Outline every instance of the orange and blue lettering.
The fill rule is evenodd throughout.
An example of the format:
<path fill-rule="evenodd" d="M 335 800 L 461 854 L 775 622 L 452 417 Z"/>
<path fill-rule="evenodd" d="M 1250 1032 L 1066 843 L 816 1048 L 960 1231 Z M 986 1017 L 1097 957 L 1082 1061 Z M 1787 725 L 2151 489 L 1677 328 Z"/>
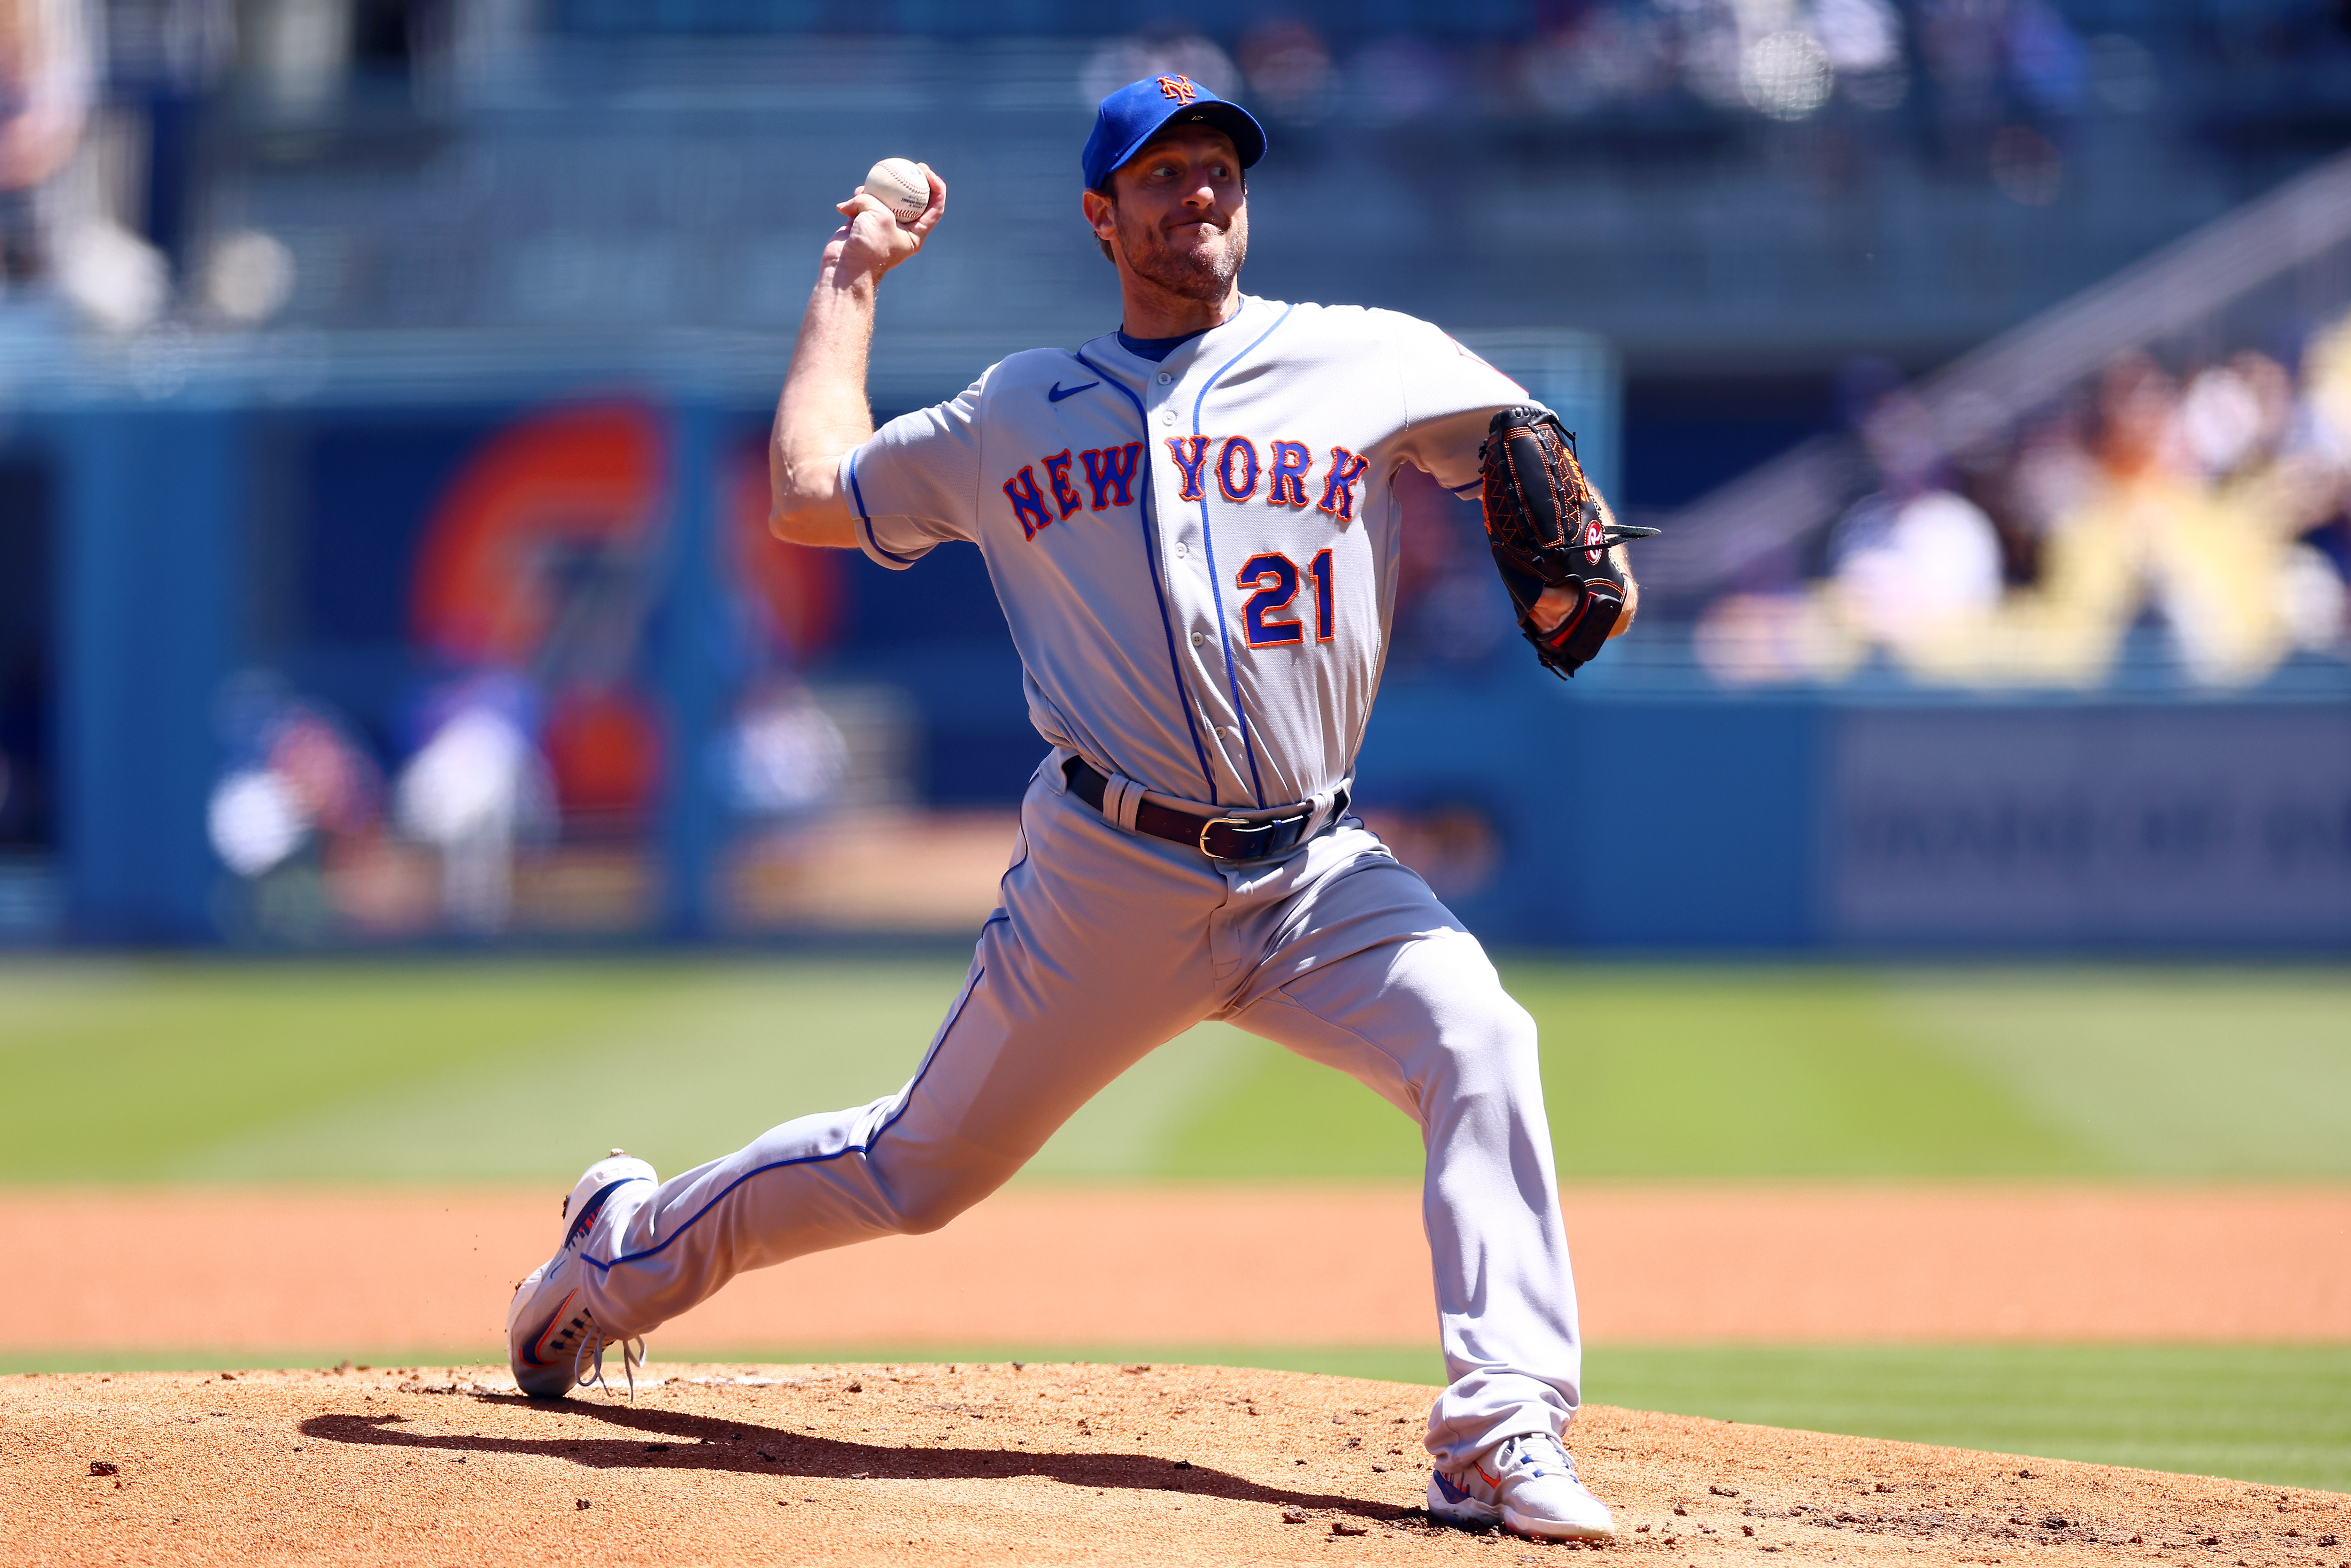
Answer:
<path fill-rule="evenodd" d="M 1353 520 L 1353 484 L 1362 476 L 1368 465 L 1368 460 L 1341 446 L 1332 448 L 1332 466 L 1326 476 L 1323 489 L 1317 509 L 1344 523 Z"/>
<path fill-rule="evenodd" d="M 1301 443 L 1277 440 L 1271 444 L 1272 464 L 1270 473 L 1269 505 L 1287 505 L 1303 508 L 1308 503 L 1304 479 L 1311 465 L 1311 448 Z"/>
<path fill-rule="evenodd" d="M 1220 492 L 1228 502 L 1245 502 L 1256 490 L 1259 475 L 1259 460 L 1256 448 L 1247 437 L 1237 435 L 1225 440 L 1216 465 Z"/>
<path fill-rule="evenodd" d="M 1315 587 L 1316 634 L 1318 643 L 1329 643 L 1334 636 L 1334 612 L 1332 550 L 1325 548 L 1313 557 L 1308 569 Z"/>
<path fill-rule="evenodd" d="M 1050 525 L 1054 519 L 1037 485 L 1029 467 L 1024 465 L 1014 478 L 1006 481 L 1002 486 L 1024 530 L 1024 538 L 1033 540 L 1039 530 Z"/>
<path fill-rule="evenodd" d="M 1043 459 L 1051 495 L 1060 510 L 1060 517 L 1066 518 L 1081 508 L 1081 497 L 1070 483 L 1070 474 L 1073 460 L 1071 452 L 1065 448 L 1061 453 Z"/>
<path fill-rule="evenodd" d="M 1210 437 L 1196 435 L 1188 437 L 1167 437 L 1166 444 L 1181 476 L 1180 499 L 1189 501 L 1203 500 L 1203 476 Z"/>
<path fill-rule="evenodd" d="M 1110 507 L 1132 505 L 1132 485 L 1137 470 L 1144 444 L 1136 442 L 1117 447 L 1087 450 L 1080 454 L 1092 496 L 1092 509 L 1098 511 Z"/>

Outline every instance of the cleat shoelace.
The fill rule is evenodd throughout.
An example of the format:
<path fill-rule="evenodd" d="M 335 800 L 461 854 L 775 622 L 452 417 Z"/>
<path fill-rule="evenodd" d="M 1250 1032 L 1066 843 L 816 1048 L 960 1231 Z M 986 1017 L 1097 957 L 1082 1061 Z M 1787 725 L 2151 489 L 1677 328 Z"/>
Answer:
<path fill-rule="evenodd" d="M 610 1386 L 604 1372 L 604 1352 L 608 1345 L 617 1345 L 622 1351 L 629 1398 L 632 1403 L 634 1392 L 633 1368 L 645 1363 L 645 1343 L 642 1335 L 625 1340 L 608 1340 L 593 1327 L 591 1319 L 590 1331 L 582 1339 L 574 1354 L 573 1381 L 579 1388 L 601 1387 L 609 1393 Z M 583 1364 L 590 1369 L 583 1373 Z"/>
<path fill-rule="evenodd" d="M 1574 1462 L 1556 1437 L 1549 1434 L 1530 1434 L 1510 1438 L 1496 1457 L 1498 1475 L 1522 1456 L 1537 1476 L 1542 1473 L 1542 1467 L 1555 1463 L 1558 1470 L 1570 1479 L 1578 1479 Z"/>

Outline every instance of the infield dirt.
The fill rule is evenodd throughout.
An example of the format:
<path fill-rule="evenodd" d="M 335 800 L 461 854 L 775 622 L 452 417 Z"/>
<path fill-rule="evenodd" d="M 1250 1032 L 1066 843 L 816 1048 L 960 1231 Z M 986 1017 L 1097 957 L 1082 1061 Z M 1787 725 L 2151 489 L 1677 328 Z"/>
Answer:
<path fill-rule="evenodd" d="M 17 1376 L 0 1383 L 0 1550 L 11 1563 L 1541 1563 L 1576 1550 L 1432 1526 L 1421 1511 L 1428 1472 L 1419 1440 L 1428 1389 L 1384 1383 L 1217 1367 L 967 1366 L 666 1367 L 632 1398 L 593 1395 L 550 1405 L 522 1400 L 503 1371 L 480 1368 Z M 2084 1564 L 2190 1563 L 2210 1568 L 2351 1568 L 2351 1496 L 1590 1407 L 1570 1434 L 1583 1475 L 1617 1512 L 1619 1541 L 1599 1549 L 1655 1568 L 1749 1563 Z"/>
<path fill-rule="evenodd" d="M 1570 1187 L 1563 1197 L 1586 1335 L 1592 1343 L 2294 1343 L 2351 1342 L 2351 1188 L 1740 1186 L 1691 1185 Z M 664 1361 L 776 1346 L 807 1356 L 931 1345 L 1412 1345 L 1430 1343 L 1432 1309 L 1420 1191 L 1409 1184 L 1355 1186 L 1029 1187 L 998 1194 L 943 1231 L 841 1249 L 748 1274 L 653 1337 Z M 11 1347 L 70 1366 L 124 1351 L 325 1363 L 389 1353 L 458 1361 L 492 1354 L 514 1284 L 558 1239 L 559 1192 L 191 1190 L 0 1190 L 0 1253 L 41 1260 L 44 1287 L 16 1304 Z M 171 1310 L 156 1311 L 156 1281 L 171 1281 Z"/>

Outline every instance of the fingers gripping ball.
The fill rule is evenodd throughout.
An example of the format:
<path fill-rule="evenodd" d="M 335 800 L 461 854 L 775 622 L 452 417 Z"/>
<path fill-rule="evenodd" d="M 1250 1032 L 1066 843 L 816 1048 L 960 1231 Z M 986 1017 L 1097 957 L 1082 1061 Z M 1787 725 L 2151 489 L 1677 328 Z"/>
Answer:
<path fill-rule="evenodd" d="M 1654 535 L 1656 529 L 1611 526 L 1582 468 L 1570 434 L 1550 410 L 1523 404 L 1497 412 L 1481 451 L 1484 518 L 1494 559 L 1513 602 L 1519 623 L 1544 666 L 1567 678 L 1598 653 L 1624 608 L 1626 580 L 1613 557 L 1614 547 L 1629 539 Z M 1550 587 L 1569 590 L 1574 601 L 1565 616 L 1547 632 L 1535 622 L 1535 603 Z"/>
<path fill-rule="evenodd" d="M 911 223 L 924 214 L 931 201 L 931 187 L 922 170 L 914 162 L 902 158 L 887 158 L 872 165 L 860 189 L 880 201 L 902 223 Z"/>

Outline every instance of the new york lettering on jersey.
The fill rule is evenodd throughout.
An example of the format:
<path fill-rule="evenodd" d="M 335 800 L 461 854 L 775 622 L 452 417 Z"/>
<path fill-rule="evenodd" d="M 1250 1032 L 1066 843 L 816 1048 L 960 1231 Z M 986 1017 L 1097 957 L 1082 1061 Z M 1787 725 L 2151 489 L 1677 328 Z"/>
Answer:
<path fill-rule="evenodd" d="M 1262 486 L 1266 504 L 1304 509 L 1316 486 L 1309 483 L 1316 459 L 1304 443 L 1277 439 L 1264 444 L 1270 458 L 1261 465 L 1259 444 L 1245 434 L 1222 437 L 1193 435 L 1165 437 L 1167 452 L 1180 482 L 1179 500 L 1190 502 L 1204 500 L 1210 472 L 1220 498 L 1236 505 L 1255 498 Z M 1332 445 L 1320 479 L 1318 509 L 1343 523 L 1353 519 L 1356 487 L 1368 468 L 1368 460 L 1343 445 Z"/>
<path fill-rule="evenodd" d="M 1267 506 L 1303 511 L 1310 505 L 1342 526 L 1355 520 L 1355 498 L 1370 461 L 1343 445 L 1332 445 L 1318 476 L 1313 450 L 1303 442 L 1198 435 L 1164 438 L 1182 502 L 1204 501 L 1211 471 L 1217 494 L 1226 503 L 1238 505 L 1262 497 Z M 1260 552 L 1248 558 L 1234 582 L 1247 596 L 1238 616 L 1242 640 L 1252 649 L 1305 644 L 1307 624 L 1289 612 L 1303 580 L 1311 582 L 1312 642 L 1327 644 L 1336 638 L 1332 549 L 1326 546 L 1310 553 Z M 1057 519 L 1132 505 L 1142 442 L 1079 452 L 1091 500 L 1071 488 L 1071 452 L 1068 449 L 1026 465 L 1000 486 L 1026 538 L 1032 541 Z"/>
<path fill-rule="evenodd" d="M 1001 486 L 1027 538 L 1034 539 L 1039 530 L 1087 508 L 1096 512 L 1134 505 L 1137 470 L 1144 448 L 1142 441 L 1114 446 L 1090 448 L 1075 455 L 1092 499 L 1090 503 L 1071 485 L 1072 453 L 1070 447 L 1025 465 Z M 1045 476 L 1045 487 L 1041 492 L 1035 474 L 1040 470 Z"/>
<path fill-rule="evenodd" d="M 1433 327 L 1393 313 L 1248 299 L 1235 318 L 1155 361 L 1123 349 L 1113 333 L 1071 350 L 1038 350 L 1002 361 L 957 400 L 890 422 L 842 467 L 869 557 L 902 570 L 936 543 L 965 539 L 981 548 L 1026 668 L 1031 715 L 1047 738 L 1176 800 L 1274 808 L 1346 780 L 1377 684 L 1398 550 L 1388 481 L 1401 463 L 1419 465 L 1451 487 L 1475 480 L 1486 414 L 1525 394 Z"/>

